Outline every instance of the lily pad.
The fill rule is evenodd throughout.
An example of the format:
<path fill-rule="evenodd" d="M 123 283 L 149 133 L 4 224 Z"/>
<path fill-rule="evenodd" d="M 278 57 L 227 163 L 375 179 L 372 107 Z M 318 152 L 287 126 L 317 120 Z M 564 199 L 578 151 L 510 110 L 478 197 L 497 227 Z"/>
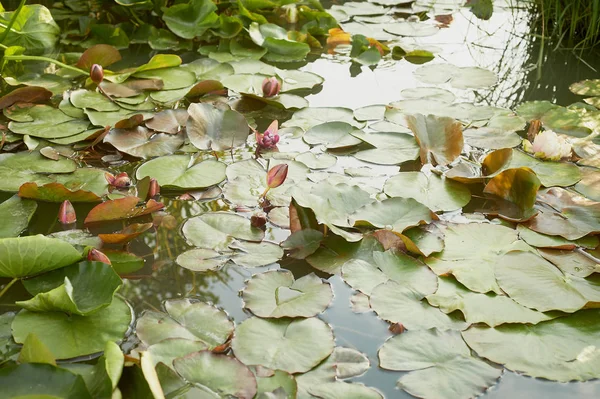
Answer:
<path fill-rule="evenodd" d="M 54 180 L 47 175 L 51 173 L 69 173 L 77 170 L 77 165 L 73 160 L 66 158 L 62 158 L 57 161 L 51 160 L 40 155 L 39 152 L 22 152 L 18 153 L 8 153 L 0 154 L 0 190 L 7 191 L 16 192 L 22 184 L 29 182 L 34 182 L 40 184 L 50 183 Z"/>
<path fill-rule="evenodd" d="M 454 274 L 455 278 L 472 291 L 483 293 L 493 291 L 498 294 L 502 293 L 494 275 L 494 265 L 504 253 L 517 249 L 527 249 L 527 244 L 518 240 L 517 232 L 508 227 L 483 223 L 479 224 L 472 223 L 461 225 L 449 225 L 445 232 L 445 248 L 441 253 L 433 255 L 425 259 L 425 263 L 438 275 Z"/>
<path fill-rule="evenodd" d="M 452 118 L 446 117 L 437 117 L 433 115 L 424 116 L 420 114 L 408 115 L 406 118 L 408 125 L 413 133 L 421 149 L 420 154 L 422 164 L 430 163 L 446 165 L 454 161 L 461 154 L 464 144 L 462 129 L 462 125 Z"/>
<path fill-rule="evenodd" d="M 189 243 L 198 247 L 216 250 L 225 250 L 237 239 L 252 241 L 261 241 L 264 237 L 264 231 L 252 226 L 250 220 L 233 213 L 219 212 L 214 213 L 206 213 L 188 220 L 183 226 L 182 231 Z"/>
<path fill-rule="evenodd" d="M 86 224 L 87 224 L 126 219 L 133 218 L 151 213 L 160 210 L 165 206 L 161 203 L 157 202 L 152 199 L 142 206 L 137 206 L 141 199 L 131 196 L 106 201 L 94 207 L 88 214 L 84 222 Z"/>
<path fill-rule="evenodd" d="M 382 394 L 372 388 L 359 383 L 353 383 L 337 381 L 338 382 L 333 382 L 317 385 L 309 389 L 309 393 L 313 396 L 318 398 L 327 399 L 383 399 Z"/>
<path fill-rule="evenodd" d="M 351 133 L 356 130 L 351 124 L 343 122 L 327 122 L 317 125 L 316 125 L 307 130 L 303 138 L 305 142 L 312 145 L 323 144 L 329 149 L 337 149 L 354 146 L 360 144 L 362 141 L 353 136 Z"/>
<path fill-rule="evenodd" d="M 110 143 L 118 150 L 133 156 L 145 159 L 155 157 L 173 154 L 185 141 L 182 135 L 174 135 L 162 133 L 155 133 L 142 126 L 138 126 L 130 129 L 111 129 L 104 139 L 104 142 Z"/>
<path fill-rule="evenodd" d="M 33 199 L 40 201 L 51 202 L 57 202 L 59 203 L 68 200 L 72 202 L 100 202 L 102 199 L 92 192 L 83 190 L 71 191 L 62 184 L 57 182 L 48 183 L 40 186 L 32 182 L 30 183 L 24 183 L 19 189 L 19 197 Z"/>
<path fill-rule="evenodd" d="M 105 96 L 98 92 L 81 89 L 70 92 L 69 98 L 73 106 L 77 108 L 88 108 L 97 111 L 107 112 L 112 111 L 118 111 L 120 108 L 115 102 L 111 101 Z"/>
<path fill-rule="evenodd" d="M 432 174 L 427 175 L 422 172 L 401 172 L 387 180 L 384 187 L 384 192 L 388 195 L 392 197 L 412 198 L 426 206 L 433 211 L 450 211 L 459 209 L 469 203 L 471 197 L 471 193 L 468 187 L 462 183 L 451 180 Z"/>
<path fill-rule="evenodd" d="M 0 371 L 0 382 L 3 387 L 3 395 L 12 398 L 34 397 L 43 398 L 80 399 L 93 399 L 82 377 L 62 368 L 56 367 L 49 364 L 33 363 L 26 363 L 2 368 Z"/>
<path fill-rule="evenodd" d="M 464 398 L 471 398 L 479 395 L 495 384 L 502 374 L 502 370 L 472 356 L 469 349 L 457 331 L 441 331 L 433 329 L 425 331 L 409 331 L 393 337 L 386 341 L 379 351 L 380 367 L 390 370 L 401 371 L 410 371 L 398 380 L 398 386 L 412 395 L 418 397 L 428 399 L 443 397 Z"/>
<path fill-rule="evenodd" d="M 432 221 L 432 212 L 425 206 L 411 198 L 391 198 L 378 202 L 370 203 L 358 209 L 349 216 L 350 223 L 355 226 L 371 225 L 380 228 L 391 230 L 397 233 L 401 233 L 407 228 L 427 223 Z"/>
<path fill-rule="evenodd" d="M 78 261 L 82 258 L 82 254 L 69 244 L 61 240 L 54 238 L 49 238 L 42 235 L 13 238 L 6 238 L 0 239 L 0 277 L 20 278 L 33 276 L 69 265 Z"/>
<path fill-rule="evenodd" d="M 396 165 L 407 161 L 416 159 L 419 153 L 419 147 L 415 141 L 414 137 L 408 134 L 391 132 L 365 133 L 360 130 L 354 130 L 351 134 L 355 137 L 377 148 L 374 149 L 362 150 L 352 155 L 361 160 L 377 164 L 390 165 Z"/>
<path fill-rule="evenodd" d="M 433 306 L 438 307 L 446 313 L 451 313 L 456 310 L 460 310 L 463 314 L 467 322 L 471 324 L 480 323 L 484 323 L 491 327 L 495 327 L 505 323 L 515 323 L 534 324 L 554 318 L 550 315 L 535 311 L 519 304 L 512 299 L 506 296 L 489 293 L 485 294 L 476 293 L 468 290 L 454 279 L 449 277 L 441 276 L 438 281 L 439 286 L 436 292 L 426 297 L 427 301 Z"/>
<path fill-rule="evenodd" d="M 580 311 L 567 317 L 562 317 L 535 325 L 509 324 L 493 328 L 489 328 L 474 326 L 463 333 L 463 338 L 477 354 L 494 362 L 502 364 L 509 369 L 529 376 L 564 382 L 576 380 L 583 381 L 599 378 L 600 354 L 597 348 L 597 339 L 600 329 L 597 321 L 600 316 L 600 309 Z"/>
<path fill-rule="evenodd" d="M 33 312 L 45 312 L 58 311 L 85 316 L 93 313 L 107 306 L 112 302 L 114 293 L 121 286 L 122 282 L 110 265 L 99 262 L 91 262 L 87 261 L 47 273 L 42 276 L 24 281 L 24 287 L 35 297 L 26 301 L 17 301 L 16 305 Z"/>
<path fill-rule="evenodd" d="M 201 272 L 218 269 L 229 260 L 228 254 L 225 254 L 209 249 L 198 248 L 200 249 L 194 249 L 181 253 L 176 259 L 176 263 L 182 267 L 195 272 Z"/>
<path fill-rule="evenodd" d="M 349 242 L 340 236 L 332 235 L 328 235 L 325 239 L 319 249 L 311 255 L 306 258 L 306 261 L 314 268 L 323 272 L 331 274 L 336 274 L 340 272 L 343 265 L 350 259 L 361 259 L 367 262 L 373 262 L 373 253 L 376 251 L 383 252 L 383 247 L 378 240 L 371 236 L 367 236 L 358 242 Z"/>
<path fill-rule="evenodd" d="M 189 106 L 188 111 L 190 117 L 187 122 L 186 128 L 189 139 L 194 146 L 200 149 L 218 151 L 243 145 L 246 141 L 249 131 L 248 124 L 245 117 L 236 111 L 219 109 L 210 104 L 202 103 L 194 103 Z"/>
<path fill-rule="evenodd" d="M 107 341 L 120 341 L 124 336 L 132 320 L 132 312 L 128 304 L 119 298 L 115 298 L 109 306 L 88 316 L 70 315 L 60 312 L 32 312 L 25 310 L 19 311 L 12 324 L 13 336 L 16 342 L 23 343 L 29 333 L 35 333 L 57 359 L 64 359 L 96 353 L 104 350 Z"/>
<path fill-rule="evenodd" d="M 333 297 L 333 293 L 329 285 L 313 274 L 306 275 L 295 281 L 292 273 L 286 270 L 274 270 L 255 275 L 247 282 L 246 287 L 241 293 L 246 307 L 259 317 L 277 318 L 286 317 L 312 317 L 322 312 L 327 308 Z"/>
<path fill-rule="evenodd" d="M 264 319 L 252 317 L 238 325 L 232 343 L 232 348 L 235 356 L 247 365 L 259 365 L 273 369 L 286 371 L 291 373 L 304 372 L 311 369 L 332 353 L 334 346 L 333 334 L 331 328 L 318 318 L 296 319 Z"/>
<path fill-rule="evenodd" d="M 15 195 L 0 204 L 0 214 L 5 215 L 10 215 L 0 227 L 0 238 L 17 237 L 26 229 L 37 208 L 36 202 L 31 200 L 23 199 L 16 195 Z"/>
<path fill-rule="evenodd" d="M 455 88 L 460 89 L 480 89 L 489 87 L 495 85 L 498 79 L 495 73 L 486 69 L 475 67 L 458 67 L 451 64 L 430 64 L 419 67 L 414 73 L 417 78 L 423 82 L 435 85 L 439 84 L 448 83 Z"/>
<path fill-rule="evenodd" d="M 157 158 L 145 163 L 136 170 L 136 179 L 141 179 L 147 176 L 151 177 L 157 180 L 158 184 L 166 189 L 172 188 L 178 189 L 206 188 L 217 184 L 225 180 L 226 176 L 225 172 L 226 166 L 224 163 L 209 159 L 198 163 L 194 163 L 191 157 L 186 155 L 171 155 Z"/>
<path fill-rule="evenodd" d="M 166 339 L 179 338 L 204 342 L 209 350 L 225 343 L 233 331 L 234 325 L 225 312 L 203 302 L 197 302 L 185 298 L 165 301 L 165 309 L 167 313 L 148 311 L 139 318 L 136 325 L 136 333 L 139 339 L 148 346 L 156 344 Z"/>
<path fill-rule="evenodd" d="M 257 391 L 257 384 L 256 379 L 250 369 L 234 358 L 229 356 L 215 354 L 209 351 L 200 351 L 187 356 L 175 359 L 173 363 L 175 370 L 187 381 L 211 395 L 217 394 L 221 397 L 231 396 L 242 399 L 252 399 L 255 395 Z"/>
<path fill-rule="evenodd" d="M 293 114 L 292 118 L 282 124 L 281 127 L 299 127 L 306 131 L 315 126 L 329 122 L 344 122 L 350 124 L 356 128 L 360 128 L 364 126 L 364 123 L 357 122 L 354 118 L 353 112 L 351 109 L 339 107 L 307 107 Z"/>
<path fill-rule="evenodd" d="M 321 154 L 316 154 L 312 152 L 306 152 L 296 156 L 295 160 L 304 164 L 309 168 L 314 170 L 330 168 L 336 164 L 337 160 L 335 156 L 325 153 Z"/>
<path fill-rule="evenodd" d="M 495 265 L 495 273 L 499 286 L 514 300 L 524 306 L 541 311 L 558 310 L 570 313 L 574 312 L 589 304 L 591 305 L 600 302 L 600 281 L 597 277 L 583 278 L 564 273 L 551 263 L 531 252 L 513 251 L 502 256 Z"/>

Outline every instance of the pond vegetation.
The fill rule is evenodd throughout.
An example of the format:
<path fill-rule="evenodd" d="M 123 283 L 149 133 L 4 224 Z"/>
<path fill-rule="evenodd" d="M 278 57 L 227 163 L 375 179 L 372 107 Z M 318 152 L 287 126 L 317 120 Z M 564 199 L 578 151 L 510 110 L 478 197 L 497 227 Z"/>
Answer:
<path fill-rule="evenodd" d="M 527 392 L 530 397 L 598 397 L 600 390 L 600 82 L 593 66 L 597 53 L 548 52 L 532 2 L 477 0 L 380 0 L 321 4 L 318 0 L 98 0 L 28 3 L 20 0 L 0 9 L 1 76 L 0 157 L 0 397 L 105 398 L 436 398 L 509 397 Z M 545 32 L 551 22 L 563 33 L 562 20 L 576 27 L 558 41 L 579 37 L 580 48 L 594 46 L 598 31 L 598 2 L 575 2 L 556 20 L 559 2 L 539 1 Z M 573 70 L 563 76 L 550 57 L 565 57 Z"/>

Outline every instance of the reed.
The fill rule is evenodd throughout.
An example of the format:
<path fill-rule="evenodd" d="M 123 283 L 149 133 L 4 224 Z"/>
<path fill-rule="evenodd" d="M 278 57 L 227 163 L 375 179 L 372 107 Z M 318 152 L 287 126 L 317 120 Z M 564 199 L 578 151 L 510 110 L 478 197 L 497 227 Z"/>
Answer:
<path fill-rule="evenodd" d="M 582 49 L 591 48 L 600 45 L 600 0 L 534 0 L 538 13 L 542 30 L 542 35 L 546 37 L 551 37 L 556 43 L 556 47 L 567 47 L 575 49 Z"/>

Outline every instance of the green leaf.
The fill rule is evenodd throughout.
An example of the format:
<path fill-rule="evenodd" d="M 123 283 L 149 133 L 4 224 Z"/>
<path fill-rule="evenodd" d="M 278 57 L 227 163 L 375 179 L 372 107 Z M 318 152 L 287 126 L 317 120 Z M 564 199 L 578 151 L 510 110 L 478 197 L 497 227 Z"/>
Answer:
<path fill-rule="evenodd" d="M 464 144 L 462 132 L 462 125 L 452 118 L 446 117 L 437 117 L 433 115 L 424 116 L 420 114 L 406 116 L 407 123 L 414 135 L 421 149 L 420 154 L 422 164 L 430 163 L 446 165 L 452 162 L 459 156 L 462 151 Z"/>
<path fill-rule="evenodd" d="M 498 79 L 495 73 L 486 69 L 477 67 L 460 67 L 450 64 L 437 63 L 439 64 L 431 64 L 420 67 L 414 72 L 415 77 L 422 82 L 435 85 L 448 83 L 455 88 L 460 89 L 480 89 L 489 87 L 495 85 Z"/>
<path fill-rule="evenodd" d="M 184 137 L 180 134 L 174 135 L 162 133 L 156 133 L 142 126 L 138 126 L 130 129 L 111 129 L 104 139 L 104 142 L 109 143 L 120 151 L 136 157 L 145 159 L 173 154 L 184 142 Z"/>
<path fill-rule="evenodd" d="M 234 213 L 218 212 L 214 213 L 206 213 L 188 220 L 183 226 L 182 231 L 189 243 L 198 247 L 219 250 L 225 250 L 237 239 L 252 241 L 261 241 L 264 237 L 264 231 L 252 226 L 250 220 Z"/>
<path fill-rule="evenodd" d="M 276 395 L 280 396 L 285 394 L 285 397 L 297 397 L 297 384 L 294 376 L 286 372 L 279 370 L 275 370 L 272 375 L 263 375 L 256 370 L 255 374 L 257 382 L 257 398 L 265 399 L 271 396 Z"/>
<path fill-rule="evenodd" d="M 357 152 L 353 155 L 360 160 L 377 164 L 388 165 L 396 165 L 407 161 L 416 159 L 419 153 L 419 147 L 415 141 L 414 137 L 408 134 L 388 132 L 370 133 L 365 133 L 359 130 L 354 130 L 351 135 L 375 147 L 375 149 L 370 149 Z"/>
<path fill-rule="evenodd" d="M 50 351 L 39 339 L 34 333 L 28 335 L 24 343 L 19 356 L 18 361 L 20 364 L 27 363 L 43 363 L 52 365 L 56 366 L 56 361 L 54 357 Z"/>
<path fill-rule="evenodd" d="M 182 267 L 195 272 L 203 272 L 211 270 L 216 270 L 226 263 L 230 258 L 228 255 L 209 249 L 198 248 L 200 249 L 195 249 L 189 250 L 178 255 L 175 262 Z"/>
<path fill-rule="evenodd" d="M 322 232 L 308 228 L 293 232 L 286 240 L 282 242 L 282 248 L 289 251 L 289 256 L 296 259 L 303 259 L 317 251 L 324 237 Z"/>
<path fill-rule="evenodd" d="M 121 280 L 109 264 L 85 261 L 77 264 L 47 273 L 43 275 L 23 282 L 25 288 L 35 297 L 26 301 L 17 301 L 16 305 L 33 312 L 47 312 L 58 311 L 85 316 L 94 313 L 110 304 L 116 291 L 122 284 Z"/>
<path fill-rule="evenodd" d="M 233 332 L 234 325 L 225 312 L 203 302 L 194 302 L 189 299 L 173 299 L 165 302 L 166 313 L 152 311 L 148 311 L 137 321 L 136 334 L 143 343 L 149 346 L 171 338 L 182 338 L 194 341 L 203 341 L 210 350 L 224 343 Z"/>
<path fill-rule="evenodd" d="M 216 5 L 210 0 L 190 0 L 184 4 L 176 4 L 166 9 L 163 14 L 162 17 L 170 30 L 177 35 L 185 39 L 193 39 L 204 34 L 208 28 L 218 27 L 219 17 L 215 12 L 217 9 Z"/>
<path fill-rule="evenodd" d="M 427 223 L 432 222 L 432 212 L 425 206 L 411 198 L 390 198 L 379 202 L 374 202 L 366 205 L 358 209 L 353 213 L 349 215 L 350 223 L 355 226 L 371 225 L 379 228 L 383 228 L 398 233 L 402 233 L 405 229 Z"/>
<path fill-rule="evenodd" d="M 23 199 L 16 195 L 15 195 L 0 204 L 0 215 L 10 215 L 0 227 L 0 238 L 16 237 L 20 235 L 27 227 L 37 208 L 36 202 L 31 200 Z"/>
<path fill-rule="evenodd" d="M 489 328 L 474 326 L 463 332 L 463 338 L 477 354 L 494 362 L 502 364 L 509 369 L 529 376 L 564 382 L 597 379 L 600 375 L 600 352 L 597 347 L 597 340 L 600 333 L 600 326 L 597 321 L 600 316 L 600 309 L 580 311 L 567 317 L 562 317 L 535 325 L 509 324 L 493 328 Z"/>
<path fill-rule="evenodd" d="M 427 296 L 427 301 L 433 306 L 439 307 L 444 313 L 451 313 L 456 310 L 460 310 L 463 314 L 467 322 L 471 324 L 484 323 L 492 327 L 507 323 L 515 323 L 534 324 L 554 318 L 550 315 L 535 311 L 519 304 L 509 297 L 501 295 L 496 295 L 492 293 L 484 294 L 475 293 L 470 291 L 450 277 L 445 277 L 441 276 L 438 281 L 439 285 L 437 291 L 433 294 Z"/>
<path fill-rule="evenodd" d="M 0 383 L 2 386 L 3 394 L 8 398 L 38 398 L 81 399 L 92 399 L 92 397 L 87 389 L 82 377 L 71 372 L 48 364 L 37 364 L 28 363 L 15 366 L 11 366 L 0 369 Z"/>
<path fill-rule="evenodd" d="M 358 242 L 349 242 L 337 235 L 328 235 L 323 242 L 320 248 L 314 253 L 305 259 L 315 269 L 331 274 L 336 274 L 340 272 L 343 265 L 350 259 L 359 259 L 373 263 L 373 252 L 380 252 L 384 250 L 378 240 L 371 236 L 367 236 Z"/>
<path fill-rule="evenodd" d="M 333 334 L 330 327 L 318 318 L 298 319 L 261 319 L 253 316 L 238 325 L 232 343 L 233 352 L 237 358 L 247 365 L 259 365 L 277 370 L 283 370 L 291 373 L 304 372 L 311 369 L 332 353 L 334 346 Z"/>
<path fill-rule="evenodd" d="M 574 312 L 586 306 L 600 302 L 600 279 L 596 277 L 584 278 L 565 273 L 551 263 L 531 252 L 514 251 L 506 254 L 499 259 L 495 266 L 495 275 L 501 289 L 514 300 L 520 304 L 541 311 L 558 310 L 570 313 Z"/>
<path fill-rule="evenodd" d="M 578 95 L 587 96 L 600 96 L 600 79 L 589 79 L 591 80 L 586 80 L 571 84 L 569 88 L 571 92 Z"/>
<path fill-rule="evenodd" d="M 290 119 L 282 124 L 281 127 L 300 127 L 305 131 L 316 125 L 328 122 L 346 122 L 357 128 L 363 127 L 366 124 L 355 121 L 353 116 L 353 112 L 351 109 L 339 107 L 308 107 L 294 113 Z"/>
<path fill-rule="evenodd" d="M 398 380 L 398 386 L 412 395 L 417 397 L 429 399 L 444 397 L 467 398 L 478 396 L 488 388 L 496 384 L 502 373 L 501 369 L 493 367 L 483 361 L 471 356 L 470 351 L 457 331 L 441 331 L 434 329 L 425 331 L 410 331 L 391 337 L 379 350 L 380 367 L 390 370 L 403 371 L 410 371 Z"/>
<path fill-rule="evenodd" d="M 187 134 L 192 144 L 199 149 L 206 150 L 220 151 L 245 144 L 249 131 L 248 123 L 243 115 L 233 110 L 222 110 L 217 108 L 210 104 L 204 103 L 194 103 L 189 106 L 188 111 L 190 117 L 187 122 Z"/>
<path fill-rule="evenodd" d="M 330 286 L 312 273 L 295 280 L 292 273 L 286 270 L 274 270 L 255 275 L 247 282 L 242 294 L 245 306 L 257 316 L 270 318 L 293 317 L 312 317 L 324 311 L 328 306 L 333 298 L 333 294 Z"/>
<path fill-rule="evenodd" d="M 317 385 L 309 389 L 309 393 L 314 397 L 328 399 L 383 399 L 383 395 L 376 390 L 359 383 L 350 383 L 338 381 L 336 382 L 331 382 Z"/>
<path fill-rule="evenodd" d="M 469 0 L 466 5 L 466 6 L 471 8 L 471 12 L 478 18 L 482 20 L 488 20 L 492 17 L 493 11 L 493 0 Z"/>
<path fill-rule="evenodd" d="M 205 188 L 215 185 L 225 180 L 226 176 L 225 172 L 226 166 L 224 163 L 210 159 L 194 164 L 190 156 L 184 155 L 172 155 L 157 158 L 145 163 L 136 170 L 136 177 L 138 180 L 148 176 L 157 180 L 158 184 L 166 189 L 182 189 Z"/>
<path fill-rule="evenodd" d="M 312 145 L 323 144 L 329 149 L 337 149 L 354 146 L 360 144 L 361 140 L 350 134 L 356 130 L 351 124 L 343 122 L 327 122 L 309 128 L 303 137 L 305 142 Z"/>
<path fill-rule="evenodd" d="M 260 25 L 253 21 L 248 30 L 250 37 L 254 43 L 268 50 L 268 52 L 264 57 L 270 61 L 277 62 L 287 62 L 303 60 L 310 51 L 310 45 L 294 41 L 288 39 L 287 31 L 277 25 L 269 23 L 265 23 Z"/>
<path fill-rule="evenodd" d="M 53 19 L 49 10 L 45 6 L 37 5 L 26 5 L 22 8 L 8 34 L 2 44 L 6 46 L 21 46 L 31 51 L 38 51 L 49 50 L 53 48 L 59 36 L 60 29 Z M 13 16 L 15 12 L 3 12 L 0 15 L 0 33 L 4 32 L 6 27 Z"/>
<path fill-rule="evenodd" d="M 49 238 L 42 235 L 31 236 L 15 238 L 6 238 L 0 239 L 0 277 L 20 278 L 33 276 L 69 265 L 78 261 L 82 258 L 82 254 L 69 244 L 61 240 L 53 238 Z"/>
<path fill-rule="evenodd" d="M 205 391 L 212 396 L 226 397 L 230 396 L 242 399 L 252 399 L 255 395 L 257 391 L 257 384 L 256 379 L 250 369 L 233 357 L 215 354 L 209 351 L 202 351 L 177 359 L 173 363 L 176 371 L 186 380 Z"/>
<path fill-rule="evenodd" d="M 12 324 L 13 335 L 16 343 L 23 343 L 29 333 L 35 333 L 44 345 L 48 347 L 56 359 L 64 359 L 96 353 L 104 349 L 108 341 L 120 341 L 124 336 L 132 320 L 132 313 L 129 305 L 119 298 L 115 297 L 112 303 L 107 307 L 87 316 L 70 315 L 60 312 L 45 312 L 41 313 L 22 310 L 16 316 Z"/>

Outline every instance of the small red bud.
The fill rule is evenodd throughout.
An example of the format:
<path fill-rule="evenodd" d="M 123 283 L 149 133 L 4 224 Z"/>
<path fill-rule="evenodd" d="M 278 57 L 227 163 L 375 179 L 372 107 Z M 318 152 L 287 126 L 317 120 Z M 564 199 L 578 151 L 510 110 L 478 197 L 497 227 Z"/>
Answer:
<path fill-rule="evenodd" d="M 104 263 L 111 265 L 111 262 L 109 258 L 102 252 L 94 248 L 93 248 L 88 252 L 87 259 L 89 261 L 96 261 Z"/>
<path fill-rule="evenodd" d="M 76 213 L 73 206 L 70 201 L 65 200 L 61 205 L 59 210 L 58 219 L 61 224 L 66 225 L 72 224 L 76 222 Z"/>
<path fill-rule="evenodd" d="M 127 173 L 125 172 L 119 173 L 119 174 L 115 176 L 108 172 L 105 172 L 105 178 L 109 184 L 110 185 L 119 188 L 123 188 L 128 187 L 131 185 L 131 181 Z"/>
<path fill-rule="evenodd" d="M 276 147 L 276 146 L 280 139 L 280 137 L 278 134 L 278 121 L 274 120 L 269 126 L 266 131 L 262 134 L 257 133 L 256 136 L 258 147 L 267 149 Z"/>
<path fill-rule="evenodd" d="M 389 328 L 389 331 L 396 335 L 401 334 L 405 331 L 405 327 L 400 323 L 393 323 L 395 324 L 391 324 Z"/>
<path fill-rule="evenodd" d="M 160 187 L 156 179 L 152 178 L 150 180 L 148 195 L 148 198 L 153 198 L 160 194 Z"/>
<path fill-rule="evenodd" d="M 104 75 L 103 68 L 101 65 L 97 64 L 93 64 L 90 70 L 90 78 L 94 83 L 99 84 L 103 81 Z"/>
<path fill-rule="evenodd" d="M 267 221 L 266 213 L 262 212 L 260 214 L 256 214 L 251 216 L 251 224 L 252 226 L 257 228 L 261 228 L 266 225 Z"/>
<path fill-rule="evenodd" d="M 287 176 L 288 170 L 288 164 L 279 164 L 270 169 L 267 174 L 267 184 L 270 189 L 275 188 L 281 186 L 285 181 Z"/>
<path fill-rule="evenodd" d="M 263 96 L 266 97 L 270 97 L 277 96 L 279 93 L 281 88 L 281 84 L 277 78 L 273 76 L 269 78 L 265 78 L 262 85 Z"/>

